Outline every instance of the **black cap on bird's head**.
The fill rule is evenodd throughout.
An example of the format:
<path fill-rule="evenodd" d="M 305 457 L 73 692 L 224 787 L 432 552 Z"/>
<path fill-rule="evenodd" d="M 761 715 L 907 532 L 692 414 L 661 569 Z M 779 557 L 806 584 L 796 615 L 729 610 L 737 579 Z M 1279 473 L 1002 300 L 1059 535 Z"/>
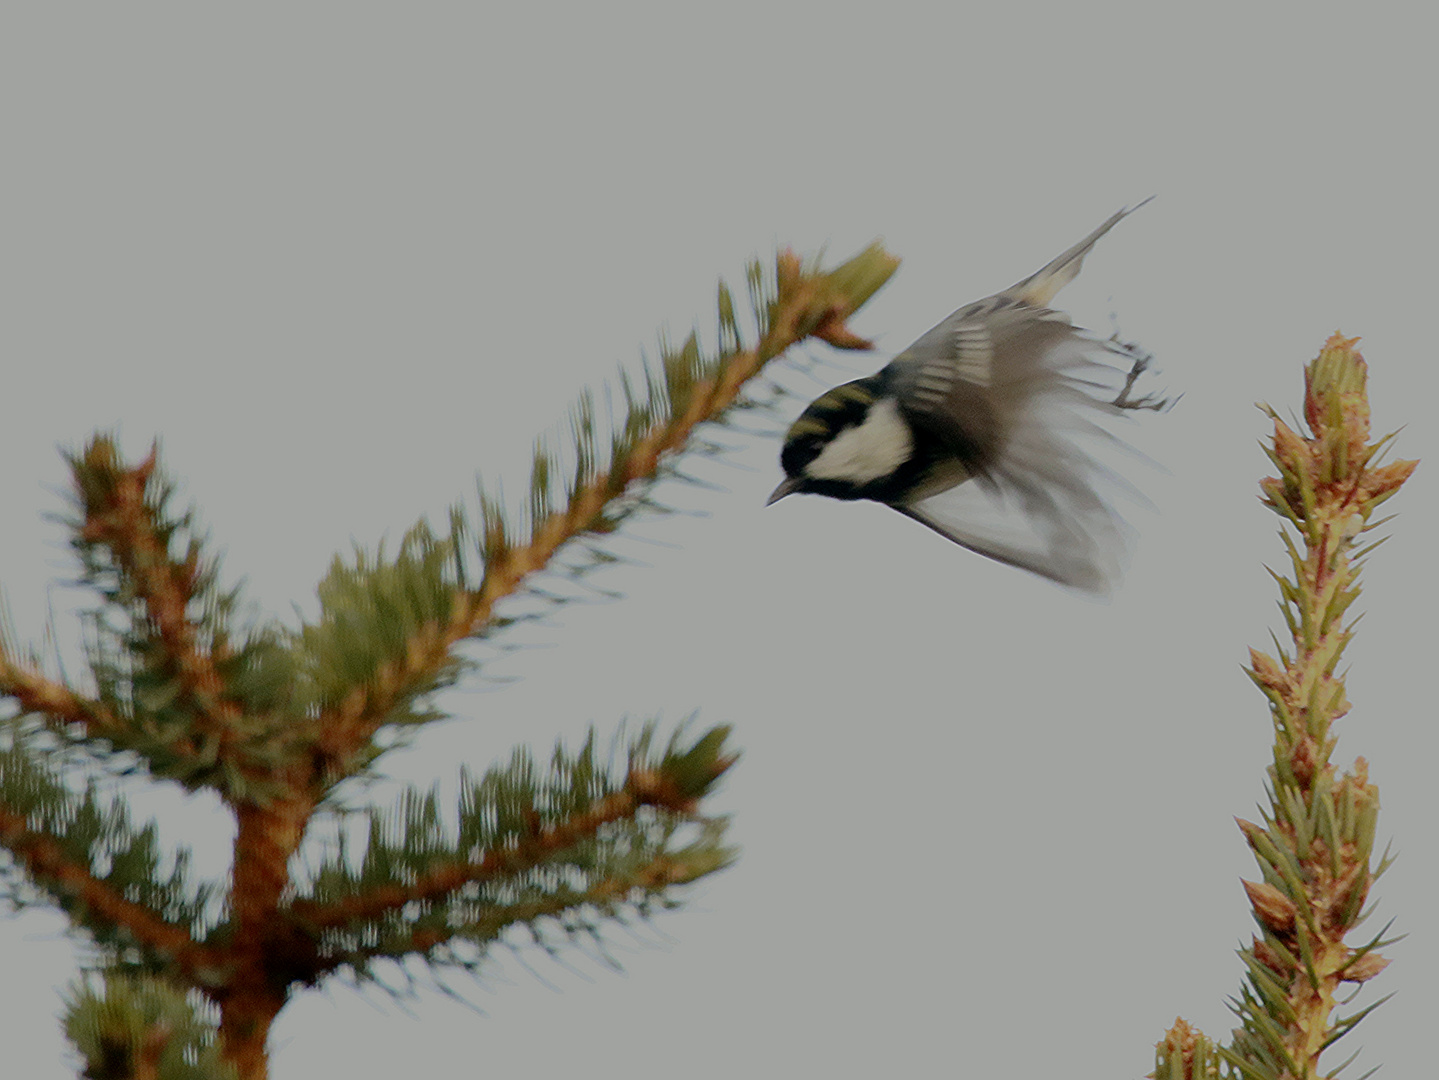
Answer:
<path fill-rule="evenodd" d="M 866 499 L 890 503 L 922 470 L 914 433 L 895 399 L 886 393 L 887 376 L 883 372 L 833 388 L 810 404 L 789 429 L 780 456 L 786 478 L 771 495 L 768 504 L 799 491 L 845 500 Z"/>
<path fill-rule="evenodd" d="M 861 426 L 876 395 L 875 376 L 834 387 L 811 403 L 792 424 L 786 434 L 780 457 L 786 477 L 777 487 L 766 502 L 768 506 L 790 494 L 812 491 L 815 478 L 807 475 L 807 470 L 838 435 L 846 429 Z"/>

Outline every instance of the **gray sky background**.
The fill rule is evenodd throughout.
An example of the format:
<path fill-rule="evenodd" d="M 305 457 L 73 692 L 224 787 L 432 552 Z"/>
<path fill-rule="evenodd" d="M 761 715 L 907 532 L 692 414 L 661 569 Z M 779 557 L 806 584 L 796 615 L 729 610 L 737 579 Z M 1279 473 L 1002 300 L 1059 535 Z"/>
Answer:
<path fill-rule="evenodd" d="M 0 116 L 6 140 L 0 262 L 0 579 L 22 636 L 37 638 L 52 607 L 67 656 L 78 638 L 62 531 L 63 447 L 117 424 L 132 455 L 160 435 L 166 462 L 261 609 L 314 611 L 313 587 L 334 552 L 390 538 L 472 492 L 477 468 L 521 491 L 532 438 L 667 326 L 711 328 L 715 279 L 781 243 L 843 257 L 880 235 L 905 265 L 856 323 L 882 350 L 825 362 L 821 383 L 865 375 L 952 309 L 1028 274 L 1123 205 L 1160 196 L 1103 240 L 1061 302 L 1081 322 L 1144 342 L 1183 403 L 1135 431 L 1154 503 L 1127 584 L 1105 606 L 968 554 L 886 509 L 801 498 L 762 508 L 779 475 L 775 439 L 740 439 L 729 465 L 701 467 L 726 490 L 671 492 L 708 515 L 643 521 L 631 549 L 649 564 L 606 574 L 622 601 L 567 609 L 522 652 L 444 698 L 457 717 L 391 761 L 394 776 L 421 783 L 629 716 L 732 722 L 745 757 L 713 804 L 732 815 L 743 859 L 639 942 L 615 935 L 624 975 L 574 955 L 574 972 L 531 956 L 548 985 L 502 954 L 483 985 L 456 982 L 485 1016 L 429 992 L 404 1009 L 340 986 L 298 998 L 277 1028 L 272 1075 L 736 1076 L 1141 1075 L 1176 1013 L 1222 1039 L 1250 925 L 1238 879 L 1255 872 L 1231 816 L 1255 814 L 1270 737 L 1264 703 L 1238 666 L 1280 624 L 1265 564 L 1282 559 L 1273 518 L 1255 500 L 1265 422 L 1254 401 L 1298 409 L 1302 367 L 1334 329 L 1363 336 L 1378 430 L 1407 426 L 1396 453 L 1429 459 L 1399 500 L 1393 540 L 1371 562 L 1338 759 L 1368 756 L 1400 859 L 1379 887 L 1380 914 L 1411 935 L 1360 1003 L 1398 991 L 1351 1039 L 1395 1078 L 1431 1070 L 1436 862 L 1432 691 L 1435 424 L 1433 42 L 1398 4 L 1336 5 L 830 5 L 278 5 L 7 9 L 0 21 Z M 0 998 L 7 1076 L 71 1076 L 55 1019 L 76 955 L 51 915 L 0 921 Z M 165 793 L 136 801 L 216 875 L 226 869 L 225 824 L 211 803 Z"/>

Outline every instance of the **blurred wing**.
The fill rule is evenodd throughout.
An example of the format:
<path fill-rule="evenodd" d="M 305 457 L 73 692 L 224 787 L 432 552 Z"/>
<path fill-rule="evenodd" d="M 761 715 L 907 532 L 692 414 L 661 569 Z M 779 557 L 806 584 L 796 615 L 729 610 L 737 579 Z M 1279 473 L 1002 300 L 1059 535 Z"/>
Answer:
<path fill-rule="evenodd" d="M 1077 334 L 1065 313 L 1018 303 L 1000 294 L 958 310 L 911 345 L 887 367 L 890 391 L 898 398 L 911 424 L 930 432 L 970 462 L 982 467 L 997 450 L 1011 423 L 1015 409 L 1055 381 L 1049 357 Z"/>
<path fill-rule="evenodd" d="M 1140 456 L 1108 429 L 1109 423 L 1122 423 L 1127 411 L 1112 404 L 1127 374 L 1106 360 L 1121 356 L 1131 365 L 1138 355 L 1117 344 L 1065 327 L 1065 333 L 1016 368 L 1013 382 L 998 377 L 988 391 L 1004 421 L 1004 436 L 975 479 L 894 508 L 970 550 L 1081 590 L 1100 594 L 1108 592 L 1121 575 L 1132 545 L 1133 532 L 1115 506 L 1124 500 L 1144 504 L 1143 496 L 1123 476 L 1124 466 Z"/>
<path fill-rule="evenodd" d="M 910 506 L 897 505 L 895 509 L 973 552 L 1094 595 L 1108 595 L 1120 577 L 1131 547 L 1130 527 L 1107 510 L 1094 510 L 1077 519 L 1060 501 L 1028 500 L 1025 493 L 997 489 L 977 483 L 968 483 Z"/>
<path fill-rule="evenodd" d="M 1117 581 L 1131 548 L 1133 532 L 1115 508 L 1115 499 L 1145 500 L 1123 477 L 1124 458 L 1139 456 L 1108 430 L 1128 412 L 1114 403 L 1143 354 L 1073 327 L 1068 316 L 1047 306 L 1056 293 L 1078 275 L 1084 258 L 1098 240 L 1133 210 L 1122 210 L 1035 274 L 998 294 L 960 308 L 913 343 L 884 370 L 911 426 L 936 438 L 965 468 L 940 472 L 908 502 L 894 507 L 966 548 L 1078 589 L 1104 594 Z"/>

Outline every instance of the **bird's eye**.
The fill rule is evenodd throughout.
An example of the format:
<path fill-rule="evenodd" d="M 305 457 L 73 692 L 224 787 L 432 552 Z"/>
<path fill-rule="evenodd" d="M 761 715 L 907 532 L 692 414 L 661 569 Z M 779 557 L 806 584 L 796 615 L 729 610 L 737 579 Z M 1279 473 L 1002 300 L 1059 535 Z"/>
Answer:
<path fill-rule="evenodd" d="M 793 475 L 798 473 L 818 455 L 821 449 L 821 440 L 813 436 L 807 436 L 802 438 L 790 440 L 783 446 L 781 454 L 781 464 L 787 473 Z"/>

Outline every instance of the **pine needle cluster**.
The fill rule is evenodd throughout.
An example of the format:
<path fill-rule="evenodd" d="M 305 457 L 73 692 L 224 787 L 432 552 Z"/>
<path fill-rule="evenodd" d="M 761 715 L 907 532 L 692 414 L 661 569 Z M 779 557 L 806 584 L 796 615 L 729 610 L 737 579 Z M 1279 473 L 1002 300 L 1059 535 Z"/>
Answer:
<path fill-rule="evenodd" d="M 604 753 L 593 734 L 577 752 L 558 746 L 543 765 L 525 749 L 480 774 L 462 773 L 457 805 L 443 805 L 436 791 L 405 790 L 393 806 L 348 808 L 343 797 L 404 731 L 440 718 L 434 696 L 468 670 L 460 646 L 501 633 L 514 620 L 498 606 L 531 588 L 537 571 L 578 575 L 606 562 L 604 540 L 649 502 L 652 485 L 706 445 L 695 433 L 745 406 L 744 390 L 769 361 L 809 337 L 840 348 L 868 348 L 846 321 L 891 276 L 898 262 L 876 245 L 831 270 L 782 251 L 770 271 L 751 265 L 749 335 L 726 286 L 718 291 L 718 351 L 705 353 L 694 334 L 635 378 L 621 377 L 618 414 L 601 417 L 592 394 L 576 403 L 564 456 L 537 448 L 522 523 L 482 490 L 477 517 L 457 506 L 442 534 L 420 521 L 396 549 L 337 558 L 319 586 L 319 616 L 296 627 L 243 621 L 240 590 L 226 589 L 190 510 L 178 510 L 156 453 L 127 463 L 111 437 L 98 434 L 69 459 L 74 491 L 68 535 L 96 604 L 85 620 L 86 672 L 72 679 L 0 627 L 0 702 L 12 706 L 0 723 L 0 889 L 12 905 L 46 904 L 60 909 L 96 952 L 96 970 L 67 999 L 66 1028 L 92 1077 L 265 1077 L 270 1026 L 293 993 L 341 974 L 375 981 L 377 964 L 419 959 L 435 970 L 475 968 L 509 929 L 526 932 L 546 949 L 680 901 L 683 887 L 732 861 L 722 819 L 702 812 L 702 802 L 736 758 L 724 726 L 661 738 L 652 724 L 618 734 Z M 235 819 L 231 872 L 226 883 L 195 880 L 187 851 L 163 852 L 154 823 L 137 824 L 107 778 L 123 771 L 213 794 Z M 348 815 L 350 839 L 308 864 L 301 849 L 323 814 Z M 556 555 L 588 545 L 589 556 L 557 564 Z"/>

